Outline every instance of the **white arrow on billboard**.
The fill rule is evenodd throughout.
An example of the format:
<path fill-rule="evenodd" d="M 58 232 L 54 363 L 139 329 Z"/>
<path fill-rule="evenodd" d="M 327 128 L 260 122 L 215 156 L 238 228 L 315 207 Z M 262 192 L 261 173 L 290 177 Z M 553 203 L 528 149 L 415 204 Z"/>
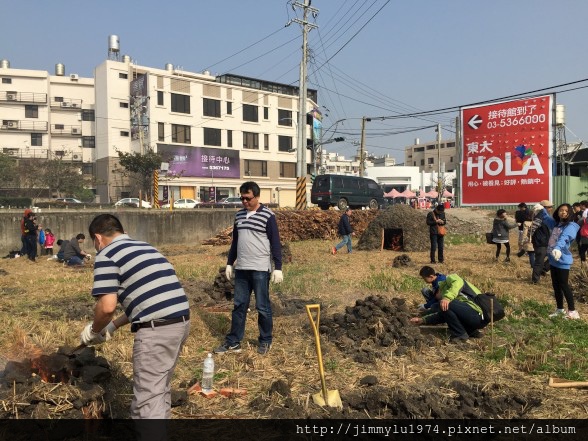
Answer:
<path fill-rule="evenodd" d="M 473 129 L 478 129 L 482 123 L 483 121 L 480 117 L 480 116 L 476 114 L 477 115 L 472 116 L 468 122 L 468 125 Z"/>

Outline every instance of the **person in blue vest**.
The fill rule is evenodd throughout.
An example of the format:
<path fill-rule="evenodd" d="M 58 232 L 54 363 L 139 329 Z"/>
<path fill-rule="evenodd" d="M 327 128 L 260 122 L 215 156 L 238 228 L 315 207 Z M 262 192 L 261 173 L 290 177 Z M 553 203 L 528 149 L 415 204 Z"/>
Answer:
<path fill-rule="evenodd" d="M 420 271 L 419 274 L 425 282 L 431 285 L 431 288 L 423 288 L 421 292 L 426 302 L 418 306 L 418 312 L 426 312 L 428 311 L 439 303 L 440 296 L 439 287 L 439 283 L 446 280 L 446 275 L 436 272 L 431 266 L 423 266 Z"/>
<path fill-rule="evenodd" d="M 236 213 L 231 246 L 229 252 L 225 274 L 229 281 L 234 276 L 234 304 L 230 331 L 225 338 L 225 342 L 213 351 L 217 354 L 241 352 L 241 342 L 244 336 L 247 312 L 249 308 L 251 293 L 255 292 L 255 304 L 258 315 L 258 324 L 259 332 L 257 353 L 263 355 L 268 354 L 273 340 L 273 322 L 271 304 L 269 297 L 269 287 L 270 281 L 277 284 L 283 282 L 281 243 L 275 214 L 259 200 L 261 191 L 259 185 L 252 181 L 247 181 L 240 186 L 241 201 L 244 207 Z M 275 267 L 272 272 L 272 260 Z"/>

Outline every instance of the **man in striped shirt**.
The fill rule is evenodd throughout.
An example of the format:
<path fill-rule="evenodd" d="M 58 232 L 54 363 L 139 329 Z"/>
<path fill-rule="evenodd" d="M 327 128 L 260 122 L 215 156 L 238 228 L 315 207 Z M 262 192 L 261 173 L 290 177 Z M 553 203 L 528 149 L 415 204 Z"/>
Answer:
<path fill-rule="evenodd" d="M 265 355 L 269 351 L 272 343 L 273 320 L 269 292 L 269 282 L 279 283 L 283 281 L 282 269 L 281 246 L 275 214 L 259 202 L 260 188 L 254 181 L 247 181 L 240 186 L 241 200 L 244 207 L 236 213 L 233 231 L 233 237 L 226 268 L 226 277 L 230 280 L 235 274 L 234 307 L 232 314 L 231 330 L 225 339 L 225 343 L 213 351 L 218 354 L 241 351 L 241 342 L 244 336 L 246 317 L 249 306 L 251 293 L 255 292 L 256 309 L 258 313 L 259 341 L 258 354 Z M 275 267 L 272 273 L 272 259 Z"/>
<path fill-rule="evenodd" d="M 118 218 L 110 214 L 102 214 L 95 217 L 88 228 L 97 253 L 94 270 L 94 281 L 92 294 L 96 299 L 93 322 L 84 328 L 80 341 L 87 345 L 104 342 L 110 338 L 115 330 L 123 325 L 131 323 L 131 331 L 136 333 L 133 349 L 133 389 L 134 395 L 131 405 L 131 417 L 135 419 L 168 419 L 171 415 L 171 394 L 170 381 L 182 347 L 189 334 L 189 307 L 188 300 L 172 266 L 165 257 L 149 244 L 132 239 L 126 234 Z M 125 313 L 112 320 L 118 302 Z"/>

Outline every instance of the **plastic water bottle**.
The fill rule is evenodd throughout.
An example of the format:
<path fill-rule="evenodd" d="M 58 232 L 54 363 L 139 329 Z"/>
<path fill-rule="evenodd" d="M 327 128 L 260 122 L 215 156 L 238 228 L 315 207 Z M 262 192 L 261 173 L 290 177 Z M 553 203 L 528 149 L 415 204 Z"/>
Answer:
<path fill-rule="evenodd" d="M 213 384 L 214 368 L 214 361 L 211 353 L 209 353 L 203 364 L 202 387 L 203 392 L 207 393 L 212 391 Z"/>

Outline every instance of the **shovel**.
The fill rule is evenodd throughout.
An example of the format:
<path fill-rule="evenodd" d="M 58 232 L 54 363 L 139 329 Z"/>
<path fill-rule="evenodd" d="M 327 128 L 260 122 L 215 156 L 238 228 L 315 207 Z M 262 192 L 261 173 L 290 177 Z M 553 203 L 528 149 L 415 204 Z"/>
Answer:
<path fill-rule="evenodd" d="M 306 305 L 306 310 L 311 324 L 315 339 L 321 384 L 321 392 L 312 395 L 314 403 L 322 406 L 337 407 L 342 408 L 343 406 L 338 390 L 327 390 L 325 379 L 320 342 L 319 330 L 320 312 L 320 304 L 313 304 L 311 305 Z M 314 309 L 316 312 L 316 322 L 313 317 L 312 312 Z"/>

